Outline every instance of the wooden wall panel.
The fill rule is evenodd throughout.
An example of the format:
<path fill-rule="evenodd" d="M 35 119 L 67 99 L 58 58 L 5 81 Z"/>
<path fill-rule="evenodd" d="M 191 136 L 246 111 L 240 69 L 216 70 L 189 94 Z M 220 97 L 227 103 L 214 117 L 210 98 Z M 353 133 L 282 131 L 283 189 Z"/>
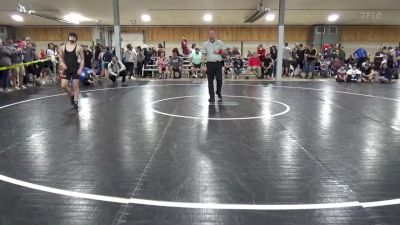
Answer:
<path fill-rule="evenodd" d="M 28 36 L 32 38 L 33 41 L 63 41 L 67 40 L 67 36 L 69 32 L 76 32 L 79 40 L 84 41 L 92 41 L 92 29 L 89 27 L 20 27 L 16 29 L 16 33 L 17 39 L 23 39 Z"/>
<path fill-rule="evenodd" d="M 152 42 L 160 42 L 164 41 L 177 42 L 181 40 L 183 34 L 191 41 L 203 41 L 208 39 L 208 31 L 211 27 L 218 32 L 218 38 L 227 42 L 249 41 L 256 42 L 278 42 L 278 30 L 276 26 L 253 27 L 247 26 L 219 26 L 214 27 L 208 26 L 204 26 L 150 27 L 145 27 L 123 26 L 120 30 L 125 33 L 133 32 L 131 33 L 145 32 L 145 40 Z M 343 26 L 341 34 L 341 42 L 400 42 L 400 26 Z M 73 31 L 78 34 L 79 40 L 86 41 L 92 40 L 92 31 L 90 27 L 77 27 L 20 27 L 16 28 L 16 34 L 18 39 L 22 39 L 28 35 L 35 41 L 65 41 L 69 32 Z M 289 26 L 285 28 L 285 41 L 290 42 L 309 42 L 312 38 L 312 26 Z"/>
<path fill-rule="evenodd" d="M 312 37 L 311 38 L 313 28 L 311 27 L 287 27 L 285 30 L 285 41 L 288 42 L 303 42 L 307 43 L 311 41 Z"/>
<path fill-rule="evenodd" d="M 342 26 L 341 39 L 342 42 L 379 42 L 377 43 L 386 42 L 400 42 L 400 26 L 347 26 L 343 27 Z"/>

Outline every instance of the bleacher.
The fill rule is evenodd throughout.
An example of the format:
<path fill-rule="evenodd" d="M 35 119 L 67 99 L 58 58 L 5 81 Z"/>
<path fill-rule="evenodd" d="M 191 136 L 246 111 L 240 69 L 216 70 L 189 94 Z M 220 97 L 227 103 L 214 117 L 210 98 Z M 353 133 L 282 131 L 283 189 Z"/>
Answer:
<path fill-rule="evenodd" d="M 157 57 L 152 57 L 148 64 L 143 66 L 142 70 L 142 74 L 145 76 L 146 72 L 150 72 L 153 79 L 157 78 L 159 74 L 158 70 L 159 71 L 157 63 Z M 186 76 L 187 78 L 191 78 L 191 66 L 189 57 L 182 57 L 183 61 L 182 70 L 182 76 Z M 250 73 L 247 71 L 248 67 L 248 57 L 243 57 L 242 59 L 244 62 L 244 66 L 242 74 L 238 75 L 241 77 L 252 77 L 256 78 L 256 77 L 255 73 Z M 196 68 L 198 69 L 195 69 L 196 73 L 196 77 L 198 77 L 197 74 L 200 73 L 200 69 Z M 233 78 L 233 74 L 228 74 L 228 77 Z"/>

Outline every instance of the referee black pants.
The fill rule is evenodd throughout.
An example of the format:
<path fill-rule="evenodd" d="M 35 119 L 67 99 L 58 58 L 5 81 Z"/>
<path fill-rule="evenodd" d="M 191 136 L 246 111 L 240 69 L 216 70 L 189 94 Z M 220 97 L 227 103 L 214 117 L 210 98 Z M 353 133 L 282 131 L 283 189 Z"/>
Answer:
<path fill-rule="evenodd" d="M 214 77 L 216 78 L 217 82 L 217 92 L 216 90 L 217 95 L 220 95 L 221 94 L 222 82 L 222 62 L 207 62 L 207 68 L 208 84 L 210 99 L 215 99 L 214 86 Z"/>

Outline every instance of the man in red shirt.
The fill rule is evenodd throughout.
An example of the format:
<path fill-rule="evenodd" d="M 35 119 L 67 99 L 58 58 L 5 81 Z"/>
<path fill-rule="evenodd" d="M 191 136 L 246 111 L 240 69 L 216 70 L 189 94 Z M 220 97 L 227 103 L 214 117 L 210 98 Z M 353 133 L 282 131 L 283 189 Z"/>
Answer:
<path fill-rule="evenodd" d="M 248 68 L 247 75 L 249 75 L 251 73 L 255 73 L 256 76 L 259 77 L 261 76 L 261 65 L 260 56 L 257 54 L 255 53 L 249 58 L 248 63 Z"/>
<path fill-rule="evenodd" d="M 189 50 L 187 40 L 185 36 L 182 36 L 181 47 L 182 47 L 182 51 L 184 56 L 188 56 L 189 54 Z"/>

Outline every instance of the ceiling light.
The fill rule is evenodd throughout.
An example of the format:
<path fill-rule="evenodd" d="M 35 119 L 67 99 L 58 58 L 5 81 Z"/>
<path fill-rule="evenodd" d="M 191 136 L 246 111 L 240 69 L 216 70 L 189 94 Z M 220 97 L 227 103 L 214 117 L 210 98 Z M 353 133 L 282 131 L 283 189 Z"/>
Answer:
<path fill-rule="evenodd" d="M 270 22 L 274 20 L 275 18 L 275 14 L 271 13 L 272 14 L 267 14 L 266 18 L 265 16 L 266 21 L 269 21 Z"/>
<path fill-rule="evenodd" d="M 213 18 L 211 14 L 205 14 L 203 18 L 204 21 L 208 22 L 212 21 Z"/>
<path fill-rule="evenodd" d="M 23 22 L 24 20 L 22 16 L 18 15 L 12 15 L 11 18 L 16 21 L 19 22 Z"/>
<path fill-rule="evenodd" d="M 79 14 L 75 13 L 71 13 L 69 14 L 65 16 L 64 15 L 64 20 L 74 24 L 80 24 L 80 22 L 84 21 L 88 21 L 89 19 Z"/>
<path fill-rule="evenodd" d="M 337 14 L 333 14 L 328 17 L 328 21 L 332 22 L 336 21 L 339 17 L 339 15 Z"/>
<path fill-rule="evenodd" d="M 149 15 L 145 14 L 141 16 L 142 21 L 147 22 L 151 21 L 151 17 Z"/>

